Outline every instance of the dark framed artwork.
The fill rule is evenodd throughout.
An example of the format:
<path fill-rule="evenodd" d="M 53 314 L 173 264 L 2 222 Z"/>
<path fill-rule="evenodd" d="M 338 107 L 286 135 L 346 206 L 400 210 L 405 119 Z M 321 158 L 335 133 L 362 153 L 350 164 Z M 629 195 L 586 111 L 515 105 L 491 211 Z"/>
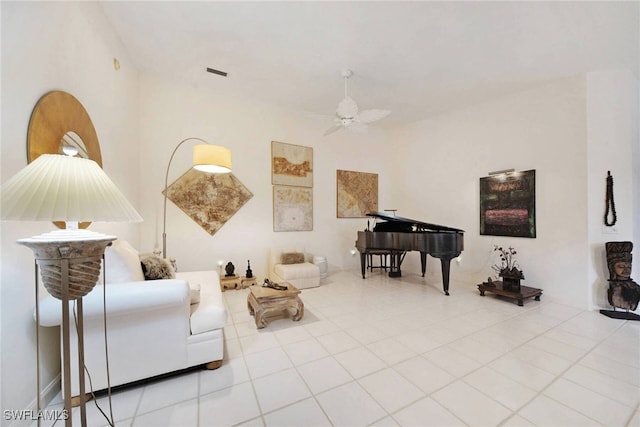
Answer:
<path fill-rule="evenodd" d="M 487 235 L 519 237 L 536 238 L 535 203 L 535 170 L 529 170 L 480 178 L 480 235 Z"/>

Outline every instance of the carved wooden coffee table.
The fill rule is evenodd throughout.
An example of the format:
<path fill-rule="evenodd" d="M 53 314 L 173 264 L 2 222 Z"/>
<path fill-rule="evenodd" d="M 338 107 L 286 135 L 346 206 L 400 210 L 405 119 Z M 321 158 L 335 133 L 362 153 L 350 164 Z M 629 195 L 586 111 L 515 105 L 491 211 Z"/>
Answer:
<path fill-rule="evenodd" d="M 261 286 L 251 286 L 247 301 L 248 307 L 250 314 L 255 316 L 256 327 L 259 329 L 266 327 L 268 323 L 267 316 L 272 313 L 290 309 L 294 310 L 292 320 L 296 321 L 300 320 L 304 314 L 304 304 L 298 295 L 302 292 L 294 286 L 287 282 L 284 282 L 280 285 L 286 285 L 288 290 L 278 290 Z"/>

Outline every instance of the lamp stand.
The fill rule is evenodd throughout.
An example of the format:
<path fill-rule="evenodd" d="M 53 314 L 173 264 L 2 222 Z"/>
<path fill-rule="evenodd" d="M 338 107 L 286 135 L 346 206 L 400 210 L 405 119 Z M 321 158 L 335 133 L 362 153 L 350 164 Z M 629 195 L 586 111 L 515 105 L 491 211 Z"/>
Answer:
<path fill-rule="evenodd" d="M 163 230 L 162 237 L 163 243 L 162 254 L 162 258 L 167 258 L 166 249 L 166 220 L 167 216 L 168 180 L 169 172 L 172 161 L 176 153 L 180 147 L 185 143 L 191 140 L 194 140 L 204 144 L 209 144 L 201 138 L 191 137 L 181 140 L 174 149 L 170 157 L 165 174 L 165 182 L 163 194 L 164 195 L 163 202 L 164 202 L 163 209 Z"/>
<path fill-rule="evenodd" d="M 100 267 L 106 247 L 111 244 L 115 237 L 90 232 L 82 233 L 86 238 L 79 238 L 76 233 L 66 239 L 57 237 L 55 232 L 32 238 L 18 240 L 18 242 L 32 249 L 36 259 L 36 264 L 39 268 L 44 285 L 50 294 L 62 302 L 62 322 L 63 386 L 64 408 L 66 416 L 65 426 L 72 427 L 72 417 L 70 331 L 69 302 L 75 300 L 77 309 L 78 358 L 79 388 L 79 404 L 81 412 L 81 425 L 86 427 L 86 407 L 84 361 L 83 310 L 82 297 L 91 291 L 97 282 L 100 272 Z M 39 389 L 39 366 L 38 368 L 38 387 Z M 41 392 L 38 388 L 38 401 Z"/>

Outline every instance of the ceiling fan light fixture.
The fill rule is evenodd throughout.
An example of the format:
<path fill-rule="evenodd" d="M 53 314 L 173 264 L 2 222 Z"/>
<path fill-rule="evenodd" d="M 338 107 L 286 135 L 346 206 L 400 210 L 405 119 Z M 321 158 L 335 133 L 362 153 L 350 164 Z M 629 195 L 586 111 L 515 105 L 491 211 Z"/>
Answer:
<path fill-rule="evenodd" d="M 380 110 L 378 109 L 359 111 L 357 104 L 348 94 L 348 79 L 354 74 L 350 69 L 345 69 L 340 73 L 344 79 L 344 97 L 339 103 L 335 114 L 336 118 L 335 120 L 337 124 L 328 129 L 324 134 L 325 136 L 344 128 L 354 131 L 361 131 L 366 130 L 367 124 L 381 119 L 390 114 L 390 110 Z"/>

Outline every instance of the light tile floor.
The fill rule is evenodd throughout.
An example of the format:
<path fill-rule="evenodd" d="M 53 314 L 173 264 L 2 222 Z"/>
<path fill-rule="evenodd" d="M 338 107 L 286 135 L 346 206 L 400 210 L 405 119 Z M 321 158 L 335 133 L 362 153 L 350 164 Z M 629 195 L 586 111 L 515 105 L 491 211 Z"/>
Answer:
<path fill-rule="evenodd" d="M 356 270 L 332 273 L 319 288 L 303 290 L 305 317 L 297 323 L 287 318 L 273 320 L 266 329 L 257 330 L 246 306 L 247 289 L 227 291 L 223 294 L 230 318 L 225 330 L 226 350 L 224 365 L 216 371 L 196 370 L 116 391 L 111 398 L 115 421 L 120 426 L 497 426 L 640 426 L 640 322 L 616 320 L 553 302 L 543 294 L 541 301 L 527 300 L 524 307 L 490 294 L 480 297 L 475 285 L 452 281 L 450 297 L 443 294 L 440 283 L 407 272 L 401 279 L 391 279 L 381 272 L 370 273 L 364 281 Z M 88 419 L 91 426 L 107 425 L 92 403 L 88 403 Z M 97 402 L 108 412 L 107 397 L 100 397 Z M 60 396 L 49 408 L 60 408 Z"/>

